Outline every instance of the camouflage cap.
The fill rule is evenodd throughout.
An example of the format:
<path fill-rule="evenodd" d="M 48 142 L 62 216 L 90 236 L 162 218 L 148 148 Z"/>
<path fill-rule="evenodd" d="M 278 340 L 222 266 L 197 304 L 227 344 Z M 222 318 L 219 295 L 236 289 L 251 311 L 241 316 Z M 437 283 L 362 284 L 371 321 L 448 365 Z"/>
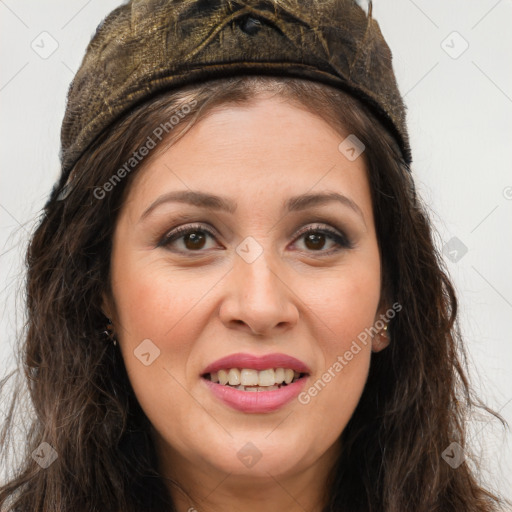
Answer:
<path fill-rule="evenodd" d="M 406 109 L 398 88 L 392 65 L 392 55 L 376 21 L 372 17 L 372 5 L 369 1 L 368 13 L 353 0 L 131 0 L 116 8 L 100 23 L 88 46 L 80 67 L 68 91 L 67 104 L 61 130 L 61 184 L 68 178 L 73 166 L 98 135 L 133 107 L 156 93 L 205 80 L 243 74 L 275 75 L 310 79 L 340 88 L 361 100 L 384 124 L 396 139 L 406 163 L 410 164 L 412 160 L 406 123 Z"/>

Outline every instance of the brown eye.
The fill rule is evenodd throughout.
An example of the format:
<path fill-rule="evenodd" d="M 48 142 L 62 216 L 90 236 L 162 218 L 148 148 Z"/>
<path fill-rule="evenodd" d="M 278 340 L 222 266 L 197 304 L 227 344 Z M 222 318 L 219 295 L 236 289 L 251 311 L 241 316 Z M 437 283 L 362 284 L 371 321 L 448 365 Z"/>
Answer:
<path fill-rule="evenodd" d="M 188 227 L 180 227 L 168 234 L 158 243 L 157 247 L 166 247 L 170 246 L 175 242 L 182 239 L 185 252 L 186 251 L 200 251 L 205 247 L 208 236 L 215 239 L 214 234 L 210 231 L 201 226 L 192 226 Z"/>
<path fill-rule="evenodd" d="M 299 234 L 299 238 L 303 238 L 305 247 L 312 252 L 328 253 L 337 251 L 343 248 L 352 248 L 353 246 L 352 242 L 343 234 L 325 227 L 309 227 L 308 229 Z M 335 247 L 331 250 L 324 250 L 324 247 L 328 240 L 332 241 Z"/>
<path fill-rule="evenodd" d="M 204 234 L 197 234 L 200 232 L 192 232 L 183 236 L 184 244 L 188 250 L 200 249 L 204 247 L 205 242 L 205 238 Z"/>
<path fill-rule="evenodd" d="M 322 249 L 326 242 L 326 235 L 322 233 L 318 234 L 319 233 L 310 233 L 306 235 L 305 244 L 308 248 L 313 250 Z"/>

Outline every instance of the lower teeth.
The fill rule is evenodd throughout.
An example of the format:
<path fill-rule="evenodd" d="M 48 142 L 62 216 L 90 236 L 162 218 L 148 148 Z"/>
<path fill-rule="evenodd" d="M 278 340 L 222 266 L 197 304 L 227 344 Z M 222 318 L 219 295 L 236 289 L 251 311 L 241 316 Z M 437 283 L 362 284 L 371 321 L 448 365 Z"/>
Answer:
<path fill-rule="evenodd" d="M 232 387 L 232 388 L 244 391 L 253 392 L 270 391 L 279 389 L 282 385 L 266 386 L 244 386 L 242 385 L 234 386 L 227 384 L 227 386 Z"/>
<path fill-rule="evenodd" d="M 226 384 L 226 386 L 236 389 L 244 391 L 252 392 L 256 392 L 276 390 L 279 389 L 284 386 L 285 386 L 289 385 L 283 382 L 282 384 L 270 386 L 252 386 L 234 385 Z M 292 382 L 292 383 L 296 381 L 296 379 L 295 378 Z"/>

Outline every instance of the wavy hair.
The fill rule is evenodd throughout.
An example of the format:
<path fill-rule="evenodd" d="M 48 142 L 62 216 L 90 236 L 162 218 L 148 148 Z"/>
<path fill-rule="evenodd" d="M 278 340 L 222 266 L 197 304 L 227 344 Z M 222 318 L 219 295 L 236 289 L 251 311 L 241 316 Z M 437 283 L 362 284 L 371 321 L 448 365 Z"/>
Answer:
<path fill-rule="evenodd" d="M 328 503 L 323 512 L 488 512 L 500 510 L 505 501 L 480 484 L 467 441 L 466 422 L 477 409 L 483 409 L 506 425 L 505 420 L 476 397 L 469 382 L 465 350 L 458 323 L 456 294 L 434 243 L 434 229 L 396 144 L 384 125 L 359 100 L 333 87 L 304 79 L 250 75 L 211 80 L 156 95 L 133 109 L 98 138 L 75 165 L 76 179 L 67 198 L 58 201 L 59 187 L 54 188 L 32 236 L 26 255 L 26 322 L 19 345 L 20 368 L 5 378 L 1 387 L 16 373 L 17 383 L 0 437 L 3 459 L 14 444 L 16 406 L 22 403 L 22 386 L 26 386 L 32 411 L 24 435 L 23 452 L 7 482 L 0 487 L 0 510 L 7 512 L 167 512 L 175 509 L 165 481 L 157 468 L 157 456 L 149 434 L 150 423 L 135 398 L 120 352 L 104 334 L 106 319 L 101 309 L 103 292 L 110 296 L 110 255 L 115 222 L 134 175 L 156 155 L 181 137 L 215 107 L 230 104 L 245 105 L 260 93 L 273 93 L 323 118 L 345 136 L 352 132 L 367 146 L 364 153 L 383 268 L 383 294 L 403 307 L 390 323 L 391 345 L 372 356 L 368 379 L 355 412 L 341 435 L 343 450 L 325 486 Z M 99 200 L 93 191 L 107 182 L 161 124 L 184 105 L 195 105 L 149 156 Z M 442 452 L 454 441 L 463 448 L 467 460 L 455 470 L 442 459 Z M 43 470 L 33 457 L 43 441 L 56 451 L 57 459 Z"/>

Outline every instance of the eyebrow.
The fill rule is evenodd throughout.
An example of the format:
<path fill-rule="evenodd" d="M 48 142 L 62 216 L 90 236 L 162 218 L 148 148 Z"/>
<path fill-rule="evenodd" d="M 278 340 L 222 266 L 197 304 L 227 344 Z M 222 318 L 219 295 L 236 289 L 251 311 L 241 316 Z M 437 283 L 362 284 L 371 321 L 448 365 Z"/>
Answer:
<path fill-rule="evenodd" d="M 211 210 L 219 210 L 234 214 L 238 206 L 232 199 L 225 197 L 197 191 L 187 190 L 189 191 L 175 191 L 164 194 L 158 198 L 144 211 L 139 220 L 139 222 L 145 219 L 151 212 L 164 203 L 175 202 L 184 203 Z M 303 210 L 317 206 L 321 206 L 333 202 L 338 202 L 350 208 L 358 214 L 364 220 L 364 216 L 360 208 L 353 200 L 346 196 L 335 192 L 327 192 L 329 193 L 304 194 L 291 197 L 285 201 L 283 207 L 286 212 L 294 212 Z"/>

